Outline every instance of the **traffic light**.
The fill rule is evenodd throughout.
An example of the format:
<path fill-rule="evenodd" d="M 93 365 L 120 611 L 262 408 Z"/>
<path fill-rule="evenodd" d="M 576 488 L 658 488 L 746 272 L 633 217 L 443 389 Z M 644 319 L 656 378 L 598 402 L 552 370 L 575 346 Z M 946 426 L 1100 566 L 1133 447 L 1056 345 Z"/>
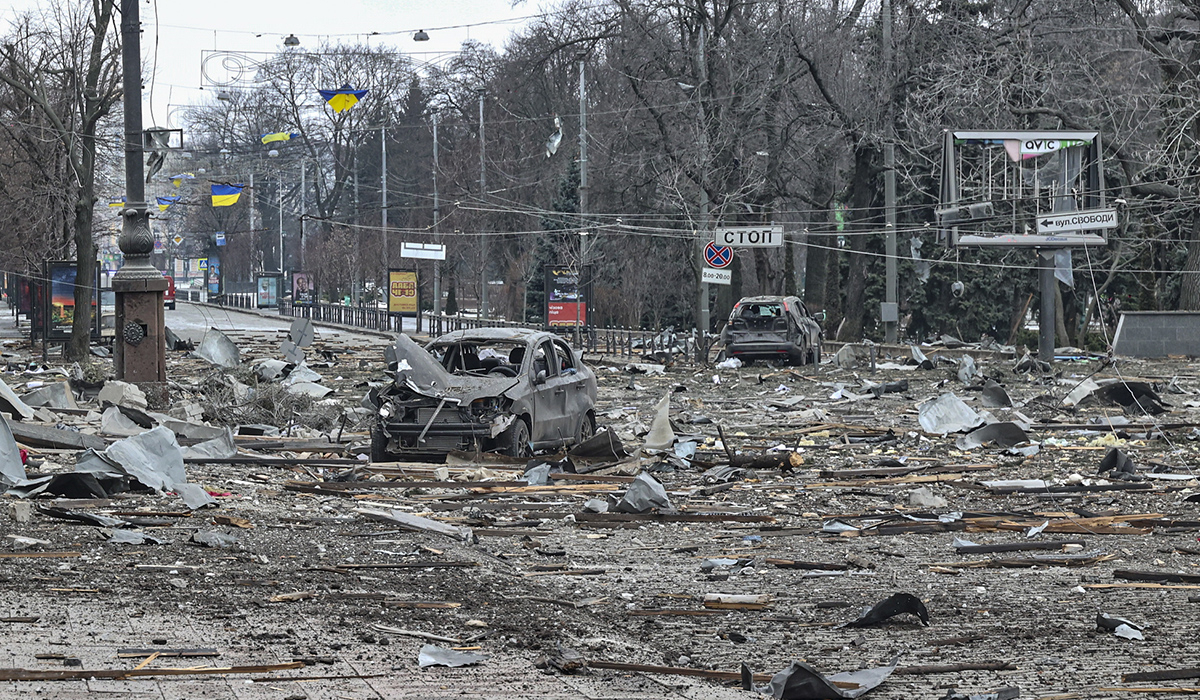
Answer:
<path fill-rule="evenodd" d="M 936 209 L 935 214 L 940 225 L 945 226 L 953 226 L 990 219 L 995 216 L 994 206 L 990 201 L 978 203 L 957 205 Z"/>

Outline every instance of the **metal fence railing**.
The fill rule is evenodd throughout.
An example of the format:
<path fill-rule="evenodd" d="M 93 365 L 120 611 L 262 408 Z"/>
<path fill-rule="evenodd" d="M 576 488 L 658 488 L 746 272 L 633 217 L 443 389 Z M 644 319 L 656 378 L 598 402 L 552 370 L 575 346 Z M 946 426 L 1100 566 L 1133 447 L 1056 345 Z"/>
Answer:
<path fill-rule="evenodd" d="M 586 328 L 576 332 L 571 328 L 559 329 L 567 342 L 573 347 L 582 351 L 616 357 L 649 359 L 659 361 L 693 361 L 707 364 L 717 336 L 708 333 L 701 339 L 694 329 L 687 333 L 676 333 L 673 328 L 661 329 L 642 329 L 630 327 Z M 285 299 L 278 302 L 279 315 L 397 334 L 404 331 L 403 318 L 380 308 L 321 303 L 310 306 L 297 306 Z M 424 314 L 418 320 L 418 331 L 426 331 L 431 338 L 454 331 L 496 327 L 503 328 L 527 327 L 526 323 L 496 319 L 483 319 L 469 316 Z M 255 293 L 227 293 L 206 296 L 209 303 L 239 308 L 252 309 L 258 307 Z M 205 301 L 204 294 L 196 289 L 183 293 L 186 301 Z"/>

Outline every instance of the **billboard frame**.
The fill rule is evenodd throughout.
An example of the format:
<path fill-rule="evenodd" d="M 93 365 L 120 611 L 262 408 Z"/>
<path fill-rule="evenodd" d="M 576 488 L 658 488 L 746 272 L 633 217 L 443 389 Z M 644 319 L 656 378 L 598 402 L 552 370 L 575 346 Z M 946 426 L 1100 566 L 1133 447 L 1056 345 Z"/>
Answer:
<path fill-rule="evenodd" d="M 1044 217 L 1075 213 L 1082 214 L 1105 208 L 1105 193 L 1102 137 L 1099 131 L 999 130 L 945 130 L 944 135 L 940 182 L 940 208 L 946 208 L 974 203 L 961 201 L 960 162 L 960 145 L 1000 145 L 1007 141 L 1086 141 L 1081 159 L 1080 179 L 1084 182 L 1080 195 L 1083 200 L 1083 210 L 1039 211 L 1032 212 L 1033 230 L 1037 231 L 1037 219 Z M 960 233 L 959 226 L 939 226 L 942 241 L 949 247 L 1002 247 L 1057 248 L 1107 245 L 1107 229 L 1050 234 L 1036 233 L 993 234 L 977 232 Z"/>

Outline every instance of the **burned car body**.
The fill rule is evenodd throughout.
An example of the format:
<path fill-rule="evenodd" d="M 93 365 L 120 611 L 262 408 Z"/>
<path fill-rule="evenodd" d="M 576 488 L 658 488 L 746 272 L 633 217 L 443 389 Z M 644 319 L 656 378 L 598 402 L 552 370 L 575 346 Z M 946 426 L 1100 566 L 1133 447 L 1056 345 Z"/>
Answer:
<path fill-rule="evenodd" d="M 758 296 L 743 298 L 736 303 L 721 334 L 726 358 L 738 358 L 744 361 L 767 360 L 793 364 L 819 364 L 823 330 L 798 298 L 793 296 Z"/>
<path fill-rule="evenodd" d="M 438 458 L 453 450 L 500 451 L 512 456 L 527 456 L 535 450 L 575 444 L 590 438 L 595 431 L 596 376 L 557 335 L 528 329 L 486 328 L 453 332 L 435 339 L 423 348 L 402 334 L 389 353 L 389 367 L 395 372 L 391 384 L 367 396 L 377 412 L 377 423 L 372 432 L 371 460 Z"/>

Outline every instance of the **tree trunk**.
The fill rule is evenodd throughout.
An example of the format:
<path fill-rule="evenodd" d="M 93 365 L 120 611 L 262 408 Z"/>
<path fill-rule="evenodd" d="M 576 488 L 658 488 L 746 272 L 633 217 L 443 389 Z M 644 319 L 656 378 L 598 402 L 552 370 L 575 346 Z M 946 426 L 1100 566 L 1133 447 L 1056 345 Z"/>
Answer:
<path fill-rule="evenodd" d="M 1182 277 L 1178 310 L 1200 310 L 1200 214 L 1193 213 L 1192 230 L 1188 245 L 1188 251 Z"/>
<path fill-rule="evenodd" d="M 853 213 L 853 223 L 849 231 L 849 247 L 850 251 L 848 277 L 845 283 L 845 312 L 846 322 L 838 340 L 862 340 L 866 313 L 865 305 L 868 259 L 866 254 L 868 225 L 872 217 L 875 179 L 872 174 L 876 151 L 869 147 L 860 147 L 855 150 L 854 170 L 851 184 L 850 203 Z"/>
<path fill-rule="evenodd" d="M 1060 284 L 1057 280 L 1054 282 L 1055 298 L 1055 329 L 1058 340 L 1058 347 L 1073 345 L 1071 339 L 1068 335 L 1066 329 L 1064 306 L 1064 297 Z"/>
<path fill-rule="evenodd" d="M 823 311 L 827 309 L 825 292 L 826 282 L 827 260 L 829 252 L 826 247 L 829 243 L 830 236 L 807 233 L 805 237 L 806 254 L 805 254 L 804 301 L 810 312 Z M 812 246 L 807 245 L 811 242 Z"/>
<path fill-rule="evenodd" d="M 92 306 L 94 295 L 97 250 L 92 234 L 94 191 L 94 183 L 85 180 L 79 187 L 79 199 L 75 207 L 74 230 L 76 273 L 76 284 L 74 290 L 74 313 L 70 338 L 65 347 L 65 360 L 82 361 L 88 357 L 92 322 Z"/>

